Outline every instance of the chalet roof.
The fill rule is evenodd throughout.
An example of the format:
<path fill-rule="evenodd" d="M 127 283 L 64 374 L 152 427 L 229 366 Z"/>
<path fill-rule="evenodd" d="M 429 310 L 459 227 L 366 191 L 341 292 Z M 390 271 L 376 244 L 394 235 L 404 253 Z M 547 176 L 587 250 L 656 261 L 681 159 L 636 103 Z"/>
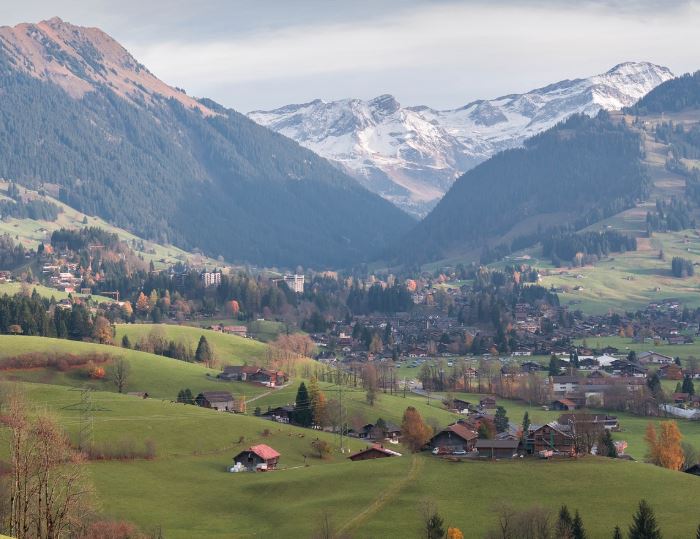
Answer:
<path fill-rule="evenodd" d="M 556 400 L 553 402 L 558 402 L 566 406 L 571 407 L 575 407 L 576 403 L 571 400 L 567 398 L 561 398 Z"/>
<path fill-rule="evenodd" d="M 258 444 L 260 445 L 251 446 L 248 451 L 255 453 L 259 457 L 264 460 L 268 460 L 278 458 L 282 455 L 269 446 L 264 444 Z"/>
<path fill-rule="evenodd" d="M 576 384 L 581 383 L 581 378 L 574 376 L 553 376 L 551 378 L 553 383 L 564 384 Z"/>
<path fill-rule="evenodd" d="M 436 434 L 437 435 L 443 432 L 450 432 L 461 438 L 466 441 L 472 440 L 478 438 L 478 434 L 472 430 L 460 423 L 456 423 L 446 427 Z"/>
<path fill-rule="evenodd" d="M 519 444 L 519 440 L 515 439 L 478 439 L 475 448 L 480 449 L 489 449 L 508 448 L 517 449 Z"/>
<path fill-rule="evenodd" d="M 209 402 L 225 402 L 232 401 L 233 397 L 231 393 L 226 391 L 207 391 L 200 394 Z"/>
<path fill-rule="evenodd" d="M 242 373 L 249 374 L 253 374 L 257 373 L 260 369 L 258 367 L 242 365 L 237 365 L 233 366 L 225 366 L 223 372 L 227 374 L 237 374 Z"/>
<path fill-rule="evenodd" d="M 401 453 L 391 450 L 387 448 L 380 444 L 373 444 L 373 445 L 355 453 L 349 456 L 348 458 L 352 458 L 363 454 L 375 451 L 382 453 L 388 456 L 401 456 Z"/>

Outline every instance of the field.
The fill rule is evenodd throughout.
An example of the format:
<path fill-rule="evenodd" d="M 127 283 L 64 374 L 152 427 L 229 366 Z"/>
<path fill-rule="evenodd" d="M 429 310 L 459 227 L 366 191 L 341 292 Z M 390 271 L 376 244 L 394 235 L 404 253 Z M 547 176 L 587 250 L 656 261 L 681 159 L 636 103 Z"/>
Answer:
<path fill-rule="evenodd" d="M 212 537 L 250 537 L 284 530 L 285 537 L 310 537 L 324 511 L 328 511 L 333 524 L 356 537 L 410 537 L 419 535 L 421 499 L 433 498 L 446 522 L 468 532 L 470 537 L 479 537 L 496 523 L 493 511 L 505 501 L 519 507 L 538 505 L 555 511 L 563 502 L 580 511 L 591 537 L 606 537 L 616 523 L 626 528 L 639 499 L 645 497 L 655 508 L 666 537 L 687 538 L 696 525 L 689 518 L 688 495 L 697 489 L 697 478 L 641 464 L 588 457 L 577 461 L 540 461 L 452 463 L 425 455 L 352 463 L 336 452 L 327 462 L 310 456 L 309 441 L 316 435 L 334 442 L 334 437 L 248 417 L 223 414 L 188 406 L 98 392 L 93 394 L 93 434 L 96 442 L 118 442 L 123 439 L 154 440 L 158 455 L 153 461 L 97 462 L 88 466 L 101 509 L 114 518 L 132 520 L 147 531 L 161 525 L 167 538 Z M 224 470 L 238 451 L 256 443 L 267 443 L 281 452 L 284 470 L 266 474 L 228 474 Z M 65 408 L 78 401 L 77 394 L 57 386 L 26 384 L 25 389 L 32 402 L 53 411 L 74 436 L 80 426 L 78 410 Z M 353 450 L 365 446 L 361 441 L 348 440 Z"/>
<path fill-rule="evenodd" d="M 0 335 L 0 358 L 32 352 L 48 352 L 83 354 L 92 352 L 103 353 L 129 360 L 130 372 L 126 391 L 148 392 L 153 397 L 164 399 L 175 399 L 180 389 L 189 388 L 195 394 L 204 390 L 229 390 L 235 395 L 254 396 L 264 392 L 265 388 L 253 384 L 217 381 L 215 377 L 218 372 L 198 365 L 142 352 L 97 344 L 39 337 Z M 72 369 L 65 372 L 49 369 L 23 370 L 0 371 L 0 379 L 37 382 L 78 387 L 86 386 L 105 391 L 116 391 L 115 386 L 108 380 L 91 380 L 86 377 L 82 369 Z"/>
<path fill-rule="evenodd" d="M 662 342 L 657 345 L 653 343 L 638 343 L 629 338 L 610 336 L 612 337 L 597 337 L 586 339 L 586 344 L 590 347 L 600 349 L 609 346 L 611 346 L 619 349 L 621 354 L 631 351 L 638 353 L 648 351 L 654 351 L 672 357 L 680 357 L 683 361 L 692 356 L 700 359 L 700 342 L 695 342 L 691 344 L 676 345 L 666 344 Z M 583 345 L 583 340 L 578 340 L 574 343 L 578 345 Z"/>
<path fill-rule="evenodd" d="M 148 532 L 160 526 L 168 539 L 251 537 L 283 532 L 284 537 L 310 537 L 318 528 L 321 517 L 326 511 L 335 527 L 355 537 L 418 537 L 421 499 L 432 497 L 445 521 L 464 530 L 467 537 L 480 537 L 496 524 L 494 510 L 505 502 L 523 508 L 538 505 L 554 511 L 563 503 L 581 512 L 590 537 L 607 537 L 616 523 L 626 528 L 640 498 L 645 497 L 654 507 L 666 537 L 688 538 L 698 524 L 689 519 L 693 492 L 698 490 L 697 478 L 644 464 L 588 457 L 570 461 L 515 461 L 453 463 L 424 454 L 413 456 L 398 445 L 404 457 L 353 463 L 336 449 L 327 461 L 312 456 L 310 442 L 318 436 L 337 446 L 337 436 L 271 422 L 252 416 L 224 414 L 158 399 L 144 399 L 103 391 L 92 392 L 89 417 L 94 442 L 110 446 L 128 440 L 139 449 L 148 439 L 155 444 L 157 456 L 152 460 L 93 462 L 88 467 L 99 507 L 108 517 L 132 521 Z M 38 349 L 112 350 L 129 354 L 135 388 L 157 388 L 170 396 L 171 390 L 206 379 L 206 368 L 174 360 L 111 347 L 38 338 L 0 337 L 0 356 Z M 366 404 L 364 391 L 343 391 L 348 417 L 360 414 L 373 422 L 378 416 L 398 424 L 406 406 L 414 405 L 428 422 L 445 425 L 456 417 L 419 395 L 393 396 L 380 393 L 374 408 Z M 80 393 L 59 384 L 72 384 L 71 374 L 58 373 L 49 384 L 23 383 L 22 388 L 36 407 L 54 414 L 74 440 L 85 423 L 81 420 Z M 225 471 L 235 453 L 257 443 L 266 443 L 281 452 L 280 471 L 263 474 L 230 474 Z M 641 438 L 647 420 L 619 414 L 624 431 L 618 435 L 630 442 L 629 452 L 639 457 L 643 452 Z M 558 415 L 510 401 L 502 401 L 512 421 L 518 424 L 527 408 L 534 422 L 545 421 Z M 294 401 L 297 383 L 254 401 L 262 407 Z M 700 424 L 682 424 L 687 439 L 700 444 Z M 352 452 L 366 446 L 361 440 L 345 439 Z M 329 398 L 336 398 L 335 385 L 320 384 Z M 478 400 L 478 395 L 466 395 L 467 400 Z"/>
<path fill-rule="evenodd" d="M 39 284 L 30 284 L 29 289 L 30 293 L 35 290 L 41 296 L 49 299 L 52 297 L 58 301 L 69 298 L 69 294 L 65 292 Z M 12 296 L 22 291 L 22 283 L 14 281 L 16 282 L 6 282 L 0 283 L 0 295 L 6 294 Z M 115 300 L 112 298 L 95 294 L 91 296 L 93 300 L 99 303 L 110 303 Z M 86 298 L 86 295 L 78 293 L 72 293 L 73 297 Z"/>
<path fill-rule="evenodd" d="M 167 339 L 189 344 L 195 351 L 201 335 L 205 336 L 213 351 L 217 360 L 225 365 L 240 365 L 246 363 L 253 364 L 266 358 L 267 346 L 254 340 L 195 327 L 187 326 L 160 324 L 121 324 L 116 326 L 116 341 L 120 343 L 123 335 L 128 335 L 132 345 L 142 338 L 155 331 Z"/>

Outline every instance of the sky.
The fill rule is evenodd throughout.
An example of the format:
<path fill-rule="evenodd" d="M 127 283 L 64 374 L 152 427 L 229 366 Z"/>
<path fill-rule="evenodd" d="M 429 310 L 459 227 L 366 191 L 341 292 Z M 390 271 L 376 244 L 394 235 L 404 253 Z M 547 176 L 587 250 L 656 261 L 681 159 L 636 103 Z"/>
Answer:
<path fill-rule="evenodd" d="M 269 109 L 319 98 L 327 101 L 351 97 L 368 99 L 388 92 L 405 105 L 425 105 L 442 109 L 459 107 L 473 100 L 527 91 L 556 81 L 599 74 L 624 61 L 649 61 L 669 67 L 676 75 L 700 69 L 700 0 L 260 0 L 255 1 L 209 0 L 0 0 L 0 24 L 6 25 L 43 20 L 56 16 L 75 24 L 100 27 L 124 45 L 143 64 L 164 81 L 199 97 L 208 97 L 243 112 Z"/>

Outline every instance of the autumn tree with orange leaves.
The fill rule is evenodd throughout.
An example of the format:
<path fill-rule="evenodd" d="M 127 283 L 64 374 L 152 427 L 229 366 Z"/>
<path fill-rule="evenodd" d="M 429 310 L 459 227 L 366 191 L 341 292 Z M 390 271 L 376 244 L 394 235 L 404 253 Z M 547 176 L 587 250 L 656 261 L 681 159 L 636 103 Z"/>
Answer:
<path fill-rule="evenodd" d="M 433 433 L 431 428 L 425 424 L 419 412 L 414 407 L 410 406 L 404 412 L 401 428 L 402 438 L 405 443 L 415 452 L 419 451 L 430 439 Z"/>
<path fill-rule="evenodd" d="M 665 421 L 660 424 L 658 433 L 652 422 L 650 422 L 647 427 L 645 435 L 645 440 L 648 446 L 648 461 L 658 466 L 673 470 L 681 470 L 684 463 L 684 453 L 681 443 L 682 439 L 682 435 L 675 421 Z"/>

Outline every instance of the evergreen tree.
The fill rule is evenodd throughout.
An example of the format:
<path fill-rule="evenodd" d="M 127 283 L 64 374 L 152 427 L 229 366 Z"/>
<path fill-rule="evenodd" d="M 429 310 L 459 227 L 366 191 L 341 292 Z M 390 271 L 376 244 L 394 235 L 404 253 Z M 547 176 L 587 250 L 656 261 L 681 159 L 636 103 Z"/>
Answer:
<path fill-rule="evenodd" d="M 657 372 L 655 372 L 647 378 L 647 385 L 653 396 L 656 398 L 661 394 L 662 390 L 661 381 L 659 376 Z"/>
<path fill-rule="evenodd" d="M 617 451 L 613 441 L 611 433 L 609 429 L 605 429 L 599 441 L 598 448 L 598 455 L 613 458 L 617 458 Z"/>
<path fill-rule="evenodd" d="M 629 539 L 661 539 L 662 535 L 658 527 L 654 513 L 652 509 L 646 501 L 642 499 L 639 504 L 637 512 L 633 518 L 633 522 L 629 530 Z"/>
<path fill-rule="evenodd" d="M 311 403 L 307 388 L 304 382 L 301 383 L 297 392 L 295 403 L 295 409 L 293 414 L 294 422 L 303 427 L 311 427 L 313 422 L 313 416 L 311 408 Z"/>
<path fill-rule="evenodd" d="M 126 333 L 122 338 L 122 347 L 125 348 L 130 349 L 131 347 L 131 343 L 128 335 Z"/>
<path fill-rule="evenodd" d="M 555 528 L 555 536 L 559 539 L 572 539 L 572 533 L 573 521 L 571 517 L 570 513 L 566 505 L 562 505 L 560 509 L 557 521 Z"/>
<path fill-rule="evenodd" d="M 504 432 L 508 430 L 509 422 L 506 412 L 505 408 L 501 406 L 498 406 L 495 415 L 494 421 L 496 429 L 498 433 Z"/>
<path fill-rule="evenodd" d="M 206 363 L 210 363 L 213 359 L 213 355 L 206 337 L 203 334 L 200 338 L 195 354 L 195 361 L 200 362 Z"/>
<path fill-rule="evenodd" d="M 686 393 L 692 397 L 695 393 L 695 389 L 693 381 L 689 374 L 685 374 L 682 385 L 682 393 Z"/>
<path fill-rule="evenodd" d="M 696 534 L 696 539 L 700 539 L 700 525 L 699 523 Z"/>
<path fill-rule="evenodd" d="M 572 522 L 571 531 L 572 539 L 586 539 L 587 537 L 583 524 L 582 520 L 578 511 L 578 509 Z"/>
<path fill-rule="evenodd" d="M 553 354 L 550 356 L 549 367 L 549 376 L 558 376 L 560 373 L 559 365 L 559 361 L 557 357 Z"/>
<path fill-rule="evenodd" d="M 445 537 L 444 522 L 443 518 L 435 511 L 428 519 L 426 522 L 426 529 L 425 527 L 426 535 L 426 539 L 442 539 Z"/>
<path fill-rule="evenodd" d="M 613 537 L 613 539 L 623 539 L 622 533 L 620 527 L 618 526 L 616 526 L 614 530 Z"/>
<path fill-rule="evenodd" d="M 527 438 L 529 430 L 529 427 L 531 424 L 528 411 L 525 411 L 522 422 L 522 438 L 525 439 Z"/>

